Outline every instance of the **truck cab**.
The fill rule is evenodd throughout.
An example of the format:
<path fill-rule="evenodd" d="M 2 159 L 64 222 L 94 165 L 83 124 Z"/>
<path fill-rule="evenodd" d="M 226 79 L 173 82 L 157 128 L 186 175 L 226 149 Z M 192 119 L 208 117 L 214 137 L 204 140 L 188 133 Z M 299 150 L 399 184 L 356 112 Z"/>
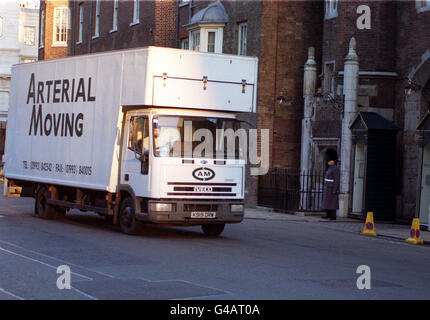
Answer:
<path fill-rule="evenodd" d="M 234 113 L 166 108 L 148 108 L 126 112 L 121 157 L 120 188 L 128 190 L 133 196 L 135 207 L 127 210 L 135 213 L 133 217 L 122 216 L 131 223 L 133 219 L 145 222 L 180 225 L 202 225 L 204 233 L 215 234 L 222 232 L 225 223 L 233 223 L 242 221 L 244 213 L 244 197 L 245 161 L 239 145 L 235 143 L 233 152 L 229 152 L 223 133 L 230 129 L 234 131 L 240 128 L 241 124 Z"/>

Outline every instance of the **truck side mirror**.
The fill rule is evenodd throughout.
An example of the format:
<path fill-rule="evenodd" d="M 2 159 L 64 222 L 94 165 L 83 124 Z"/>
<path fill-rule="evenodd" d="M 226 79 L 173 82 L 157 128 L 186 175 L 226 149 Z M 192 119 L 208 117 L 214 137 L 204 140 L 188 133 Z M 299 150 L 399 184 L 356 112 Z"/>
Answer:
<path fill-rule="evenodd" d="M 147 154 L 143 154 L 145 155 L 140 156 L 139 160 L 141 161 L 141 174 L 148 174 L 149 168 L 149 155 Z"/>

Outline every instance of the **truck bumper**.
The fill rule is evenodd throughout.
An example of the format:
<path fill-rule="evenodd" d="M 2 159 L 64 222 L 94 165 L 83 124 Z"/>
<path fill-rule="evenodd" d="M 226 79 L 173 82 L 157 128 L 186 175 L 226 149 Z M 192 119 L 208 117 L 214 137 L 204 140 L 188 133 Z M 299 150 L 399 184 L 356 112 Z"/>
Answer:
<path fill-rule="evenodd" d="M 232 212 L 231 207 L 233 205 L 240 205 L 244 208 L 244 201 L 227 201 L 223 202 L 217 201 L 188 201 L 182 200 L 174 201 L 170 200 L 166 201 L 156 201 L 149 200 L 148 205 L 148 212 L 137 212 L 136 215 L 137 220 L 145 222 L 161 224 L 192 225 L 231 223 L 238 223 L 242 221 L 244 217 L 244 209 L 240 212 Z M 172 211 L 164 212 L 151 210 L 151 203 L 164 203 L 172 205 Z M 215 218 L 196 218 L 192 217 L 192 212 L 215 212 Z"/>

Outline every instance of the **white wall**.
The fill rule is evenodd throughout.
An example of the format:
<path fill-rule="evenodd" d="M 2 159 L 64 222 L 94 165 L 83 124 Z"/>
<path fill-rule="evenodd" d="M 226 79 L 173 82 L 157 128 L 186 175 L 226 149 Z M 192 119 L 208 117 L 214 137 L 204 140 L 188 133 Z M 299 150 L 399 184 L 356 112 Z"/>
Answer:
<path fill-rule="evenodd" d="M 33 3 L 33 8 L 21 8 L 19 0 L 0 0 L 0 19 L 2 24 L 0 38 L 0 121 L 6 120 L 9 106 L 10 79 L 11 73 L 11 65 L 21 63 L 24 59 L 28 58 L 37 60 L 38 53 L 39 11 Z M 35 27 L 35 37 L 34 45 L 28 45 L 24 44 L 24 26 Z"/>

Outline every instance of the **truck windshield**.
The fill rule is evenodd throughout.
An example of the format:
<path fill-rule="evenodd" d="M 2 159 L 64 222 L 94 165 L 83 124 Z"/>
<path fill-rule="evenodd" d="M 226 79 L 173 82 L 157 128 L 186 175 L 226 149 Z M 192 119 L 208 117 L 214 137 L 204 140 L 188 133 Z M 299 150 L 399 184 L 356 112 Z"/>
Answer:
<path fill-rule="evenodd" d="M 232 158 L 234 159 L 243 158 L 242 149 L 243 137 L 239 139 L 239 134 L 235 138 L 235 133 L 240 133 L 244 134 L 244 129 L 239 130 L 241 127 L 241 121 L 235 119 L 180 116 L 155 116 L 153 120 L 154 156 L 159 157 L 214 158 Z M 228 135 L 233 138 L 228 140 Z"/>

